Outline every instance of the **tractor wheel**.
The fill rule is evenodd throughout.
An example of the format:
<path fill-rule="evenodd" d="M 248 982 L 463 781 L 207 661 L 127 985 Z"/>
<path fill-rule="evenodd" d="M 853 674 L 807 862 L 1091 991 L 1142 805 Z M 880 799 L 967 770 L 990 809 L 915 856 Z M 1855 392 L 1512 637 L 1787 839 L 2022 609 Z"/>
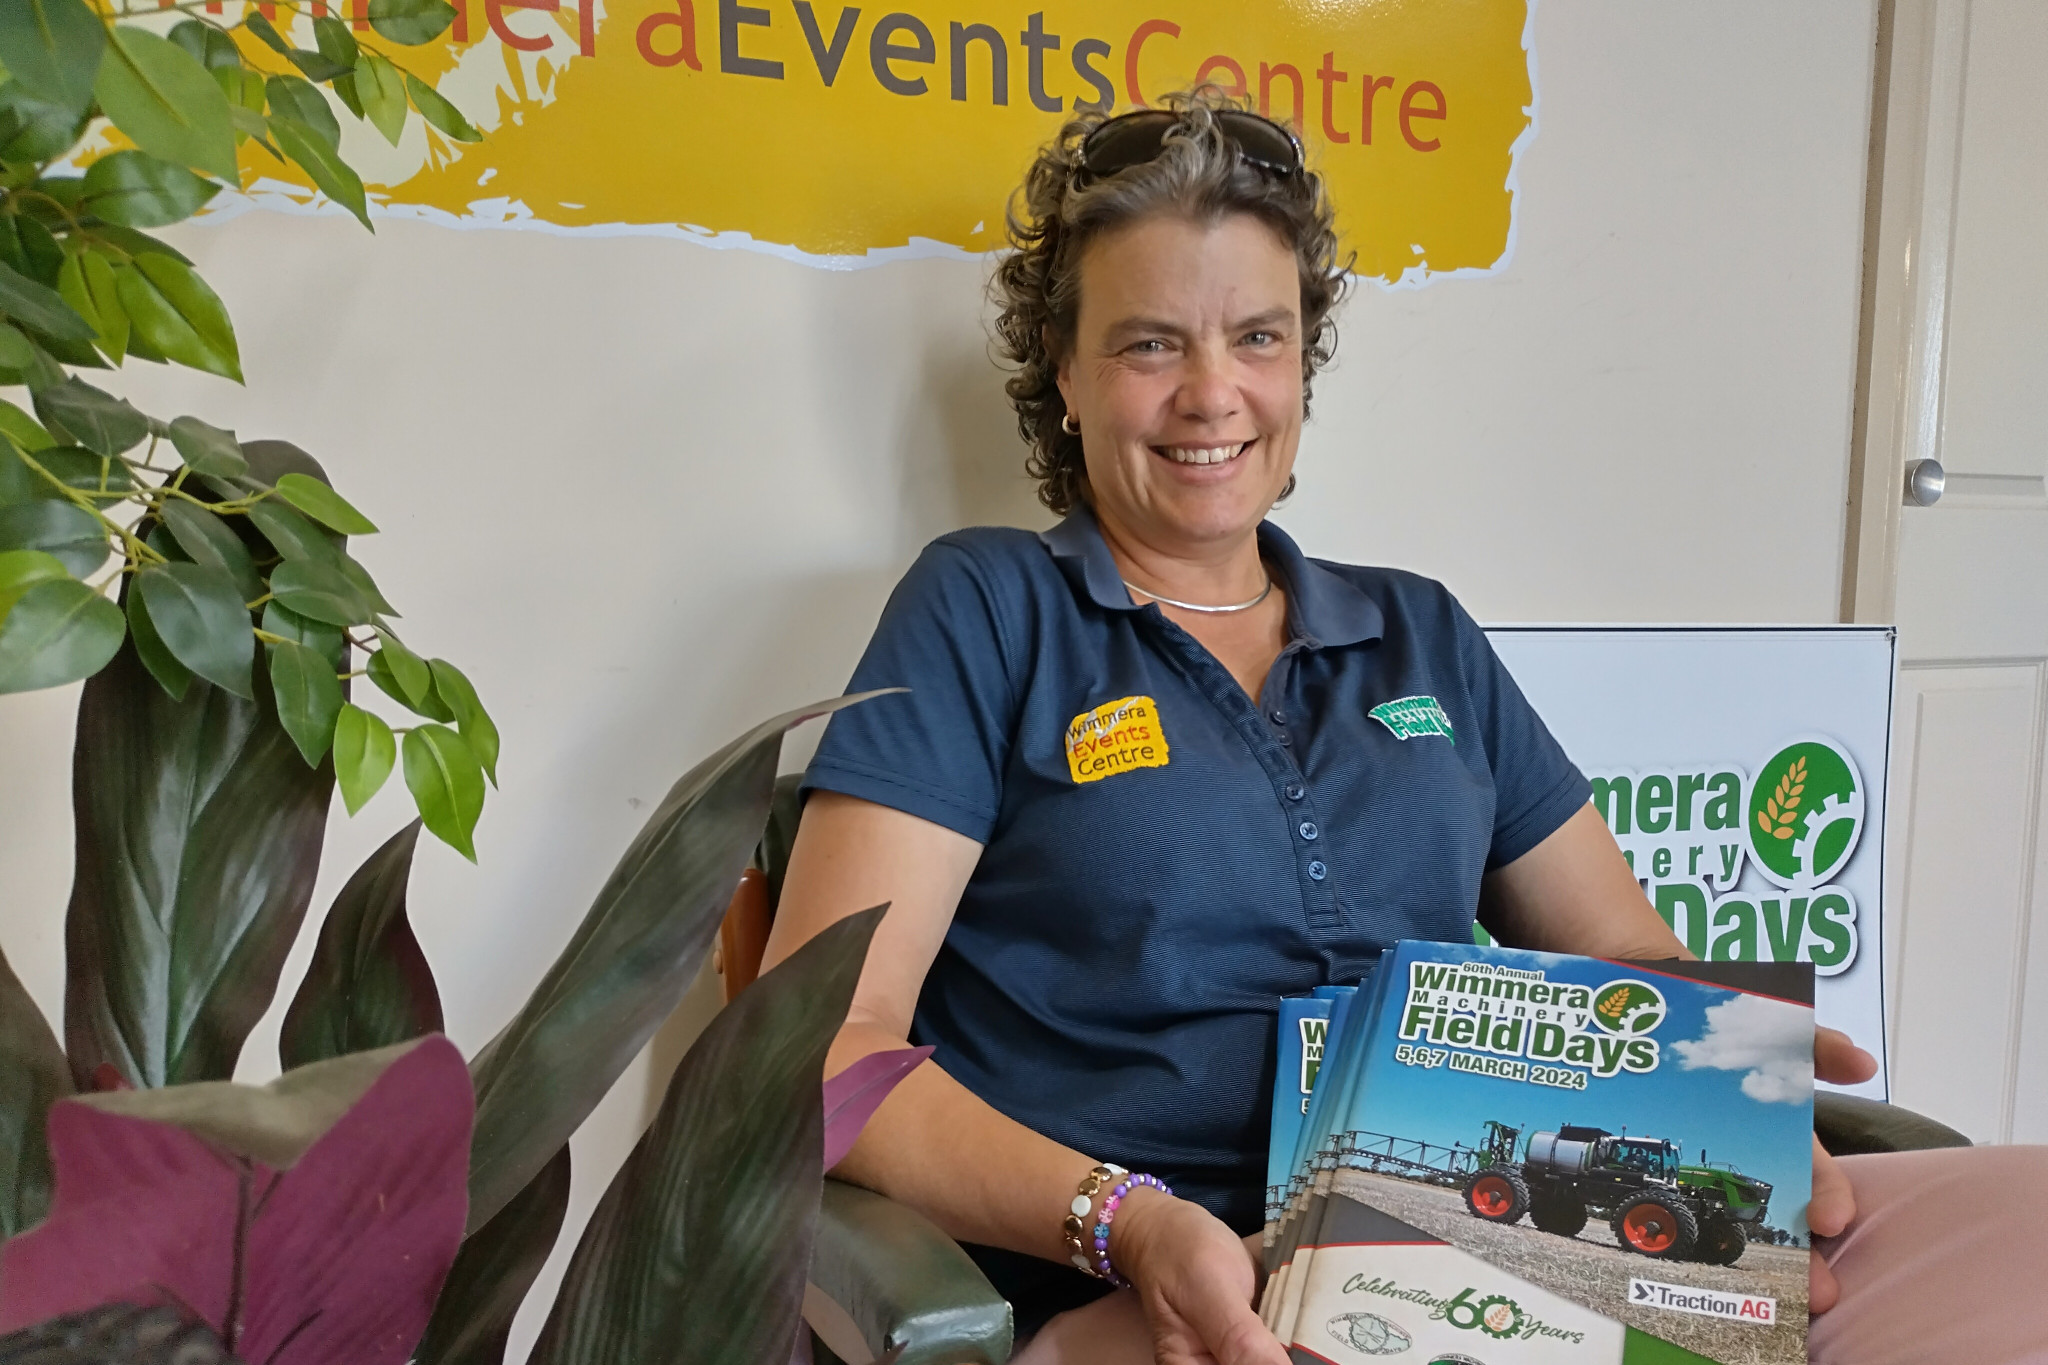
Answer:
<path fill-rule="evenodd" d="M 1464 1188 L 1464 1196 L 1468 1209 L 1473 1215 L 1495 1223 L 1510 1224 L 1517 1222 L 1529 1208 L 1530 1194 L 1526 1181 L 1520 1172 L 1511 1168 L 1500 1167 L 1479 1171 L 1467 1181 Z"/>
<path fill-rule="evenodd" d="M 1694 1251 L 1695 1258 L 1705 1263 L 1723 1266 L 1733 1265 L 1740 1259 L 1748 1241 L 1739 1225 L 1720 1215 L 1710 1215 L 1701 1222 Z"/>
<path fill-rule="evenodd" d="M 1647 1194 L 1627 1202 L 1614 1216 L 1611 1225 L 1618 1243 L 1625 1249 L 1659 1259 L 1681 1259 L 1690 1253 L 1698 1236 L 1698 1223 L 1692 1211 L 1678 1198 L 1665 1194 Z"/>
<path fill-rule="evenodd" d="M 1542 1231 L 1567 1238 L 1574 1237 L 1584 1228 L 1588 1220 L 1587 1210 L 1578 1199 L 1553 1194 L 1532 1198 L 1529 1214 L 1532 1223 Z"/>

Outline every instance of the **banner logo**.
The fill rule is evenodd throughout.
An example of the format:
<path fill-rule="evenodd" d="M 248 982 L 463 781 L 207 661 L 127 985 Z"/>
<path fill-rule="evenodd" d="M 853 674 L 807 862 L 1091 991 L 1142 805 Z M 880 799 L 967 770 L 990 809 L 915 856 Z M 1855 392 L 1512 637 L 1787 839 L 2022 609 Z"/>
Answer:
<path fill-rule="evenodd" d="M 1866 790 L 1857 764 L 1844 746 L 1823 735 L 1804 735 L 1784 740 L 1754 772 L 1735 762 L 1588 773 L 1593 801 L 1655 908 L 1697 957 L 1710 960 L 1811 962 L 1819 976 L 1837 975 L 1853 965 L 1859 944 L 1857 899 L 1839 880 L 1853 863 L 1866 825 Z M 1745 864 L 1753 864 L 1764 885 L 1739 890 Z"/>
<path fill-rule="evenodd" d="M 1827 740 L 1808 740 L 1781 749 L 1759 771 L 1750 796 L 1747 832 L 1751 852 L 1761 872 L 1782 887 L 1809 889 L 1827 880 L 1847 862 L 1860 836 L 1864 806 L 1862 785 L 1851 756 Z"/>
<path fill-rule="evenodd" d="M 1409 287 L 1448 273 L 1488 273 L 1506 264 L 1513 234 L 1515 159 L 1534 131 L 1530 0 L 1322 0 L 1312 5 L 1248 5 L 1218 0 L 917 0 L 877 6 L 805 0 L 453 0 L 457 14 L 445 39 L 408 52 L 408 72 L 436 89 L 487 136 L 476 145 L 410 132 L 394 147 L 352 117 L 341 117 L 343 149 L 370 187 L 375 213 L 458 226 L 673 237 L 837 268 L 922 256 L 973 257 L 1003 245 L 1005 208 L 1037 149 L 1079 111 L 1153 107 L 1166 92 L 1211 82 L 1297 129 L 1338 210 L 1338 229 L 1361 277 Z M 250 142 L 241 161 L 254 203 L 288 209 L 325 206 L 299 170 L 282 166 Z M 265 4 L 288 44 L 310 50 L 322 7 Z M 360 26 L 371 0 L 327 0 Z"/>

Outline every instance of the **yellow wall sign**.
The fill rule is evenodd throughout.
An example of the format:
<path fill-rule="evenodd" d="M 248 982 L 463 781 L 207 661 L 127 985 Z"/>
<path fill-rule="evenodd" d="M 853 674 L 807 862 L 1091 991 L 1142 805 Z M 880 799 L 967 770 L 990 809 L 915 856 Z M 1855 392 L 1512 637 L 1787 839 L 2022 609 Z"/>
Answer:
<path fill-rule="evenodd" d="M 1359 274 L 1392 283 L 1497 266 L 1510 248 L 1515 154 L 1534 124 L 1528 0 L 883 0 L 457 0 L 461 16 L 440 45 L 407 55 L 488 137 L 468 147 L 417 130 L 395 152 L 361 136 L 349 146 L 388 211 L 477 224 L 692 235 L 837 265 L 936 251 L 978 253 L 1000 245 L 1004 207 L 1032 153 L 1077 108 L 1136 108 L 1201 79 L 1247 95 L 1297 127 L 1329 183 Z M 274 178 L 275 163 L 251 150 L 247 170 Z M 275 180 L 257 191 L 293 193 Z"/>
<path fill-rule="evenodd" d="M 1064 737 L 1071 776 L 1076 783 L 1090 782 L 1135 769 L 1168 766 L 1171 752 L 1162 728 L 1155 700 L 1148 696 L 1130 696 L 1107 703 L 1074 717 Z"/>

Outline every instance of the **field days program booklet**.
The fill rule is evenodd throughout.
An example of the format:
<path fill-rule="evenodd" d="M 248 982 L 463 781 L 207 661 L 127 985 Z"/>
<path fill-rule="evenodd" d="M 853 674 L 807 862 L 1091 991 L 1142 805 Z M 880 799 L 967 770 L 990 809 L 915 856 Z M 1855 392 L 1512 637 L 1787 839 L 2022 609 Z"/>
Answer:
<path fill-rule="evenodd" d="M 1473 945 L 1403 942 L 1385 956 L 1341 1042 L 1327 1035 L 1310 1108 L 1324 1110 L 1293 1142 L 1292 1194 L 1276 1231 L 1268 1315 L 1297 1360 L 1349 1365 L 1389 1358 L 1425 1365 L 1717 1362 L 1727 1365 L 1801 1365 L 1806 1361 L 1808 1229 L 1812 1142 L 1812 967 L 1801 963 L 1620 962 Z"/>

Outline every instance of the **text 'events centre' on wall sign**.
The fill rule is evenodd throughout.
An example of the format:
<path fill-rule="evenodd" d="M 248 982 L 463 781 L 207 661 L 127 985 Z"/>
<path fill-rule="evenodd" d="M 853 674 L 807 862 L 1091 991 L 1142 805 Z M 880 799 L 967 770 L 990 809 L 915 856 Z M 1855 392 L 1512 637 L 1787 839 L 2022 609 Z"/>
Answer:
<path fill-rule="evenodd" d="M 415 123 L 396 149 L 344 114 L 348 153 L 386 212 L 466 225 L 685 235 L 839 266 L 918 253 L 982 252 L 1001 245 L 1004 208 L 1032 155 L 1076 110 L 1136 108 L 1202 80 L 1246 96 L 1302 132 L 1312 163 L 1325 174 L 1359 275 L 1392 283 L 1503 264 L 1512 231 L 1514 157 L 1533 120 L 1527 0 L 1287 0 L 1252 6 L 1229 0 L 1093 0 L 1031 7 L 1035 0 L 910 0 L 906 7 L 793 0 L 456 0 L 458 19 L 439 43 L 403 53 L 409 68 L 451 100 L 488 136 L 480 145 L 455 144 Z M 243 166 L 258 203 L 313 197 L 252 147 Z M 311 46 L 311 18 L 328 10 L 317 1 L 304 7 L 260 6 L 301 45 Z M 352 15 L 366 0 L 333 0 L 335 12 Z"/>

